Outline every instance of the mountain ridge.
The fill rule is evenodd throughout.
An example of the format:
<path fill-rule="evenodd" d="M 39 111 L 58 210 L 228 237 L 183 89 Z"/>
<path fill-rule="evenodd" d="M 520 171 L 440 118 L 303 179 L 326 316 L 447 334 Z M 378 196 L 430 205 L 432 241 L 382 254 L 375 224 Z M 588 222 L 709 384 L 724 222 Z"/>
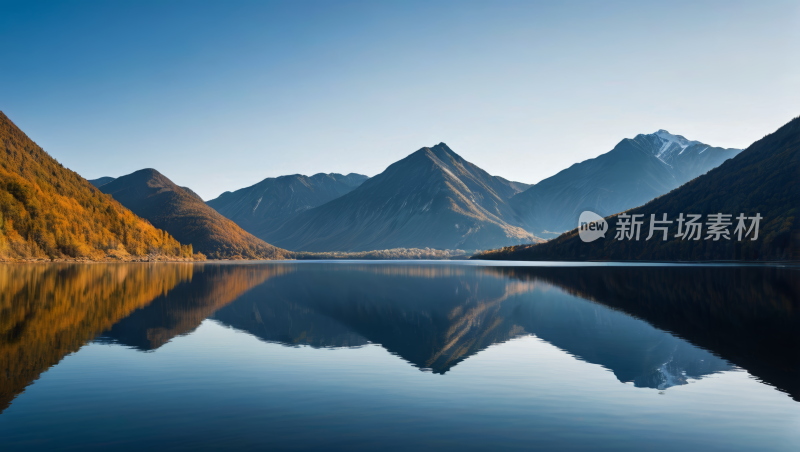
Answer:
<path fill-rule="evenodd" d="M 311 176 L 298 174 L 267 178 L 253 185 L 231 192 L 226 192 L 206 203 L 224 216 L 232 220 L 245 230 L 264 240 L 270 241 L 270 232 L 276 230 L 299 213 L 326 203 L 351 191 L 367 180 L 367 176 L 354 173 L 343 175 L 336 173 L 318 173 Z"/>

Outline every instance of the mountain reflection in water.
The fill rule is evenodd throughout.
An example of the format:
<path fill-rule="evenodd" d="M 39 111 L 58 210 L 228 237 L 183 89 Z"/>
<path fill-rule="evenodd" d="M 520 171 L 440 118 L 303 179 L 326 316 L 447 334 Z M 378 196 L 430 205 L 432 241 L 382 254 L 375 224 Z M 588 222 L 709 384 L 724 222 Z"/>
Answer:
<path fill-rule="evenodd" d="M 2 265 L 0 269 L 0 410 L 4 409 L 16 395 L 67 354 L 74 352 L 89 340 L 125 345 L 144 351 L 158 349 L 175 336 L 190 334 L 206 317 L 264 340 L 289 346 L 350 347 L 376 343 L 420 369 L 442 374 L 486 347 L 531 333 L 577 358 L 610 369 L 620 382 L 632 382 L 635 386 L 663 389 L 737 366 L 799 400 L 800 282 L 797 268 L 755 267 L 605 267 L 490 267 L 444 263 L 255 263 L 247 264 L 190 264 Z"/>

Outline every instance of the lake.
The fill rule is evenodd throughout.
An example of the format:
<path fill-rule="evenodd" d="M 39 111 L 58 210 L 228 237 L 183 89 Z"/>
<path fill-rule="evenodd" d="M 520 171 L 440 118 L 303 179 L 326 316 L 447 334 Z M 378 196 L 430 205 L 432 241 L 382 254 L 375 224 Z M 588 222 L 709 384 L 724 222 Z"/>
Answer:
<path fill-rule="evenodd" d="M 800 450 L 800 266 L 550 264 L 459 262 L 349 262 L 266 262 L 178 264 L 0 264 L 0 450 L 276 450 L 704 450 Z"/>

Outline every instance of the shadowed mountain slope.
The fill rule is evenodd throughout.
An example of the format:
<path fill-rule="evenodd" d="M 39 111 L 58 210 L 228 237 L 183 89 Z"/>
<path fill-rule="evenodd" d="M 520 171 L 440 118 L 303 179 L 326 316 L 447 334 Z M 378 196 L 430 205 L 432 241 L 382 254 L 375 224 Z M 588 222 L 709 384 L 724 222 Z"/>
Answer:
<path fill-rule="evenodd" d="M 481 254 L 478 259 L 548 260 L 783 260 L 800 258 L 800 229 L 796 220 L 800 203 L 800 118 L 796 118 L 775 132 L 754 143 L 734 158 L 726 161 L 718 167 L 663 196 L 655 199 L 640 207 L 626 211 L 630 215 L 643 214 L 645 221 L 642 230 L 646 237 L 651 214 L 666 214 L 673 223 L 669 225 L 668 240 L 615 240 L 612 233 L 604 238 L 590 243 L 582 243 L 576 228 L 544 244 L 533 246 L 523 246 Z M 701 214 L 704 222 L 709 221 L 706 215 L 720 213 L 732 215 L 732 225 L 728 228 L 731 240 L 706 240 L 707 227 L 703 228 L 703 238 L 699 240 L 685 240 L 676 237 L 678 225 L 675 220 L 682 214 Z M 734 218 L 743 212 L 748 218 L 761 214 L 757 241 L 746 237 L 741 242 L 733 235 L 737 222 Z M 609 227 L 613 229 L 616 222 L 616 216 L 610 218 Z"/>
<path fill-rule="evenodd" d="M 152 253 L 176 257 L 191 257 L 191 252 L 171 237 L 167 236 L 100 191 L 77 174 L 61 165 L 28 137 L 0 111 L 0 258 L 60 258 L 64 257 L 101 259 L 107 256 L 145 255 Z"/>
<path fill-rule="evenodd" d="M 286 257 L 286 252 L 267 243 L 251 235 L 204 203 L 197 195 L 178 186 L 154 169 L 143 169 L 126 176 L 118 178 L 100 188 L 103 192 L 111 195 L 121 203 L 156 226 L 165 230 L 183 242 L 191 244 L 196 252 L 201 252 L 211 257 L 226 258 L 237 258 L 280 259 Z"/>
<path fill-rule="evenodd" d="M 99 187 L 110 182 L 114 180 L 115 178 L 105 176 L 107 177 L 101 177 L 97 179 L 91 180 L 89 180 L 90 183 L 96 187 Z"/>
<path fill-rule="evenodd" d="M 271 241 L 271 232 L 277 230 L 287 221 L 307 210 L 319 206 L 350 192 L 356 188 L 369 177 L 353 173 L 343 175 L 334 173 L 328 174 L 319 173 L 312 176 L 292 175 L 266 179 L 254 185 L 232 192 L 225 192 L 217 198 L 206 203 L 224 216 L 234 221 L 245 230 L 264 240 Z"/>
<path fill-rule="evenodd" d="M 550 238 L 575 227 L 581 212 L 588 210 L 605 216 L 617 213 L 643 204 L 670 191 L 717 166 L 738 154 L 742 150 L 713 147 L 660 130 L 653 134 L 645 135 L 641 134 L 632 139 L 624 139 L 610 152 L 574 165 L 542 181 L 512 198 L 511 204 L 523 220 L 528 230 L 539 236 Z"/>
<path fill-rule="evenodd" d="M 397 248 L 477 249 L 535 241 L 535 237 L 517 225 L 514 213 L 507 201 L 517 191 L 506 182 L 490 175 L 476 166 L 464 160 L 444 144 L 444 142 L 431 148 L 423 148 L 390 166 L 382 173 L 369 179 L 352 192 L 318 207 L 299 214 L 276 231 L 269 234 L 273 243 L 293 250 L 312 251 L 356 251 Z"/>

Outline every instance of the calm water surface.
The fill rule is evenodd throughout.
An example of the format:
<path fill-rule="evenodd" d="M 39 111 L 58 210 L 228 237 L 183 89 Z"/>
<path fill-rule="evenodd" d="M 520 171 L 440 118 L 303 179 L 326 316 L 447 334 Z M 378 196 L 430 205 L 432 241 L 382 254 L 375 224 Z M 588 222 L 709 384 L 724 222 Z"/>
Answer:
<path fill-rule="evenodd" d="M 484 450 L 540 448 L 558 450 L 800 450 L 800 268 L 789 266 L 513 266 L 439 262 L 312 262 L 304 263 L 26 265 L 0 265 L 0 450 L 198 450 L 223 448 L 245 450 Z"/>

